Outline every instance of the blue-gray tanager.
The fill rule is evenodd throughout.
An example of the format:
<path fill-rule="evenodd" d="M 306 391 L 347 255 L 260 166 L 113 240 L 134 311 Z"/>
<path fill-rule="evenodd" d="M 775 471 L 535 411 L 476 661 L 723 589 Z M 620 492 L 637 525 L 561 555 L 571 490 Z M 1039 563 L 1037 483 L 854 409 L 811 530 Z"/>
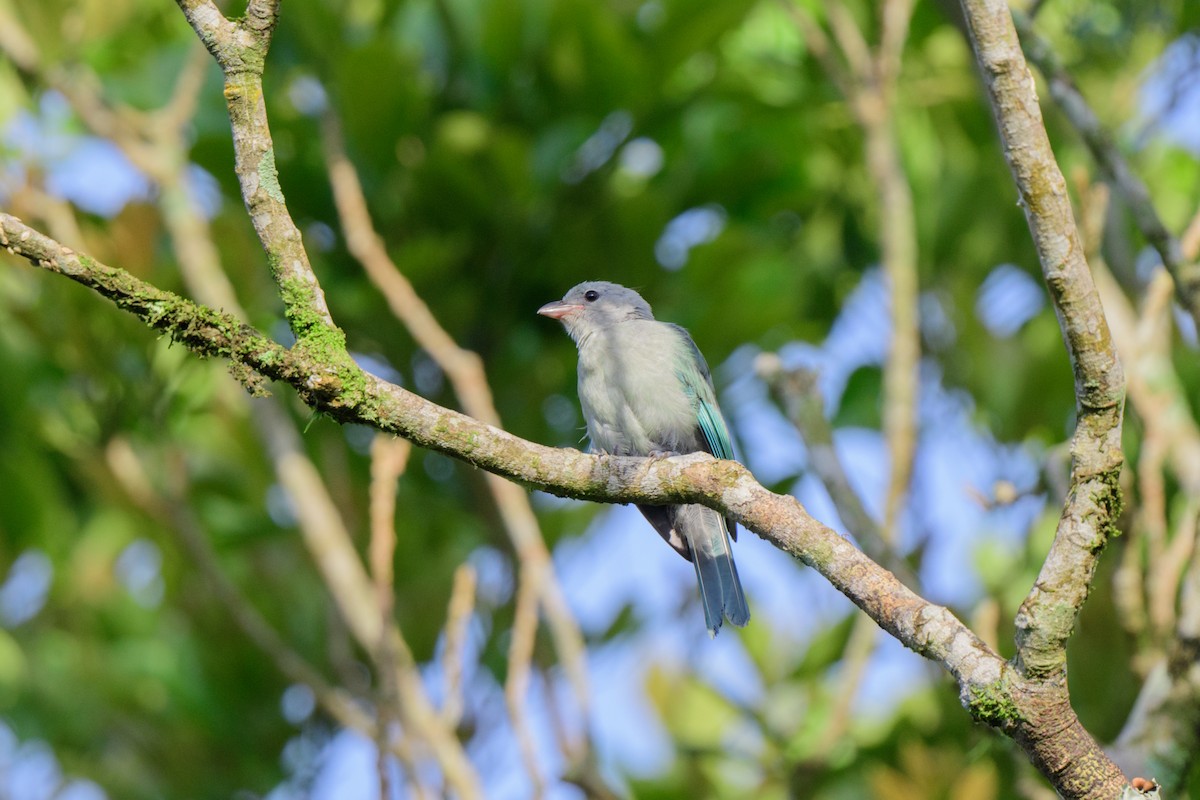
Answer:
<path fill-rule="evenodd" d="M 636 292 L 611 282 L 583 282 L 567 292 L 563 299 L 543 305 L 536 313 L 561 321 L 578 347 L 578 393 L 593 450 L 614 455 L 657 456 L 703 451 L 724 459 L 733 459 L 730 437 L 716 399 L 707 364 L 686 330 L 677 325 L 656 321 L 647 302 Z M 738 627 L 748 623 L 749 612 L 732 555 L 730 536 L 736 537 L 735 521 L 699 504 L 675 506 L 638 506 L 641 512 L 668 543 L 695 566 L 708 629 L 714 636 L 725 618 Z"/>

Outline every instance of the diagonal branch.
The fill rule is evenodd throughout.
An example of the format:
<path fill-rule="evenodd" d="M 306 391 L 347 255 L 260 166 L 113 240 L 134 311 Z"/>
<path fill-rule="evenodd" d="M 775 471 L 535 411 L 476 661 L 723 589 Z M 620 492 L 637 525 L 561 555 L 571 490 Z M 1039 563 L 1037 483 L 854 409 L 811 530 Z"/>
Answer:
<path fill-rule="evenodd" d="M 919 589 L 919 581 L 907 563 L 891 548 L 878 523 L 870 516 L 852 485 L 834 445 L 832 426 L 825 415 L 824 401 L 817 386 L 817 374 L 805 368 L 785 369 L 777 355 L 762 355 L 757 361 L 756 370 L 767 384 L 784 413 L 800 433 L 808 450 L 811 469 L 825 487 L 845 527 L 853 532 L 862 549 L 874 560 L 891 570 L 904 584 Z"/>
<path fill-rule="evenodd" d="M 1162 271 L 1149 283 L 1140 319 L 1114 278 L 1100 260 L 1096 278 L 1122 360 L 1130 365 L 1129 398 L 1146 427 L 1144 440 L 1161 442 L 1167 451 L 1160 454 L 1190 501 L 1180 514 L 1173 538 L 1158 556 L 1143 564 L 1137 538 L 1125 544 L 1127 555 L 1113 582 L 1120 588 L 1126 626 L 1141 634 L 1148 623 L 1146 605 L 1163 621 L 1172 622 L 1171 630 L 1160 629 L 1139 656 L 1150 658 L 1145 681 L 1122 730 L 1110 750 L 1115 761 L 1131 773 L 1153 775 L 1167 793 L 1183 793 L 1200 744 L 1200 730 L 1194 722 L 1200 715 L 1200 670 L 1195 659 L 1200 646 L 1200 564 L 1196 552 L 1200 490 L 1200 432 L 1189 407 L 1187 392 L 1169 356 L 1169 300 L 1173 292 L 1172 280 Z M 1165 479 L 1160 467 L 1154 471 L 1158 484 Z"/>
<path fill-rule="evenodd" d="M 275 663 L 280 672 L 290 680 L 308 686 L 321 706 L 339 723 L 369 736 L 376 736 L 378 727 L 373 717 L 360 706 L 357 699 L 343 689 L 330 685 L 315 667 L 290 646 L 242 594 L 221 568 L 201 524 L 189 511 L 183 499 L 184 487 L 173 486 L 170 495 L 163 496 L 153 486 L 144 466 L 129 441 L 114 437 L 103 450 L 106 464 L 120 486 L 141 510 L 162 523 L 175 533 L 195 568 L 203 574 L 208 588 L 224 606 L 233 621 L 255 645 Z M 177 475 L 173 475 L 173 484 L 186 483 Z"/>
<path fill-rule="evenodd" d="M 1071 493 L 1045 566 L 1018 619 L 1019 646 L 1024 667 L 1032 674 L 1050 675 L 1064 669 L 1065 644 L 1088 589 L 1096 558 L 1108 535 L 1119 499 L 1115 481 L 1123 460 L 1119 442 L 1125 381 L 1073 219 L 1064 179 L 1055 160 L 1042 120 L 1031 76 L 1025 66 L 1006 3 L 996 0 L 963 0 L 966 15 L 1010 164 L 1073 366 L 1079 418 L 1072 449 L 1074 460 Z"/>
<path fill-rule="evenodd" d="M 395 609 L 394 565 L 396 544 L 396 492 L 399 479 L 406 468 L 411 445 L 405 440 L 377 434 L 372 441 L 369 495 L 370 535 L 368 559 L 384 635 L 380 637 L 374 653 L 379 683 L 378 694 L 377 768 L 381 798 L 391 795 L 390 773 L 386 755 L 388 734 L 397 711 L 403 708 L 396 667 L 395 641 L 401 638 L 388 635 Z"/>
<path fill-rule="evenodd" d="M 232 315 L 195 304 L 143 282 L 121 270 L 100 264 L 34 231 L 7 214 L 0 214 L 0 246 L 84 284 L 200 354 L 226 357 L 268 377 L 276 377 L 280 367 L 320 396 L 357 378 L 360 386 L 364 376 L 349 357 L 333 358 L 335 366 L 324 364 L 303 347 L 287 350 Z M 370 580 L 336 512 L 323 492 L 297 492 L 294 499 L 305 506 L 300 512 L 306 541 L 346 623 L 362 646 L 372 651 L 384 634 L 392 637 L 401 694 L 410 701 L 404 710 L 406 722 L 425 736 L 448 777 L 463 797 L 480 797 L 477 779 L 460 744 L 441 724 L 423 689 L 412 655 L 394 627 L 386 632 L 373 598 Z M 309 461 L 294 455 L 299 449 L 294 428 L 284 423 L 281 415 L 263 414 L 258 424 L 273 427 L 265 436 L 284 485 L 321 485 Z M 360 390 L 351 389 L 346 396 L 361 397 Z M 301 380 L 295 367 L 309 375 Z"/>

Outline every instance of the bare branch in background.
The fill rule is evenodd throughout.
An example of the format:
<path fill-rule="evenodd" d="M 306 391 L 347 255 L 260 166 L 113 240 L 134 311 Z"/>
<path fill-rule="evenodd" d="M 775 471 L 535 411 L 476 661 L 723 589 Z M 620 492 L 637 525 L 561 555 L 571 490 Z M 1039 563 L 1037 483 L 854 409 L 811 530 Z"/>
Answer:
<path fill-rule="evenodd" d="M 1178 297 L 1200 329 L 1200 265 L 1192 258 L 1185 258 L 1179 240 L 1170 233 L 1160 218 L 1146 186 L 1130 166 L 1083 96 L 1049 44 L 1037 34 L 1028 18 L 1018 12 L 1014 18 L 1026 54 L 1045 77 L 1050 93 L 1066 117 L 1076 129 L 1103 173 L 1111 180 L 1113 187 L 1129 208 L 1135 223 L 1147 241 L 1154 247 L 1174 282 Z"/>
<path fill-rule="evenodd" d="M 809 467 L 826 488 L 842 522 L 872 559 L 887 567 L 906 585 L 917 589 L 919 583 L 909 567 L 891 548 L 882 533 L 879 524 L 870 516 L 852 485 L 835 448 L 832 428 L 825 414 L 825 405 L 819 391 L 816 373 L 803 368 L 785 370 L 777 355 L 767 354 L 760 357 L 756 364 L 756 372 L 768 384 L 785 414 L 801 435 L 808 451 Z"/>
<path fill-rule="evenodd" d="M 107 466 L 130 499 L 145 513 L 164 524 L 166 528 L 176 534 L 195 566 L 205 574 L 206 582 L 232 619 L 249 639 L 274 661 L 281 673 L 291 680 L 309 687 L 322 708 L 340 723 L 374 738 L 377 728 L 375 721 L 354 697 L 328 683 L 313 666 L 287 644 L 225 575 L 201 525 L 191 514 L 178 491 L 184 488 L 186 477 L 178 474 L 173 476 L 175 495 L 162 497 L 149 477 L 141 459 L 127 440 L 114 437 L 103 451 Z"/>
<path fill-rule="evenodd" d="M 1181 249 L 1184 256 L 1189 262 L 1196 262 L 1200 255 L 1200 210 L 1197 210 L 1186 227 L 1181 239 Z"/>
<path fill-rule="evenodd" d="M 456 568 L 448 610 L 442 664 L 442 672 L 445 682 L 445 702 L 441 711 L 441 716 L 447 727 L 455 728 L 461 720 L 464 705 L 463 698 L 464 651 L 472 613 L 474 607 L 477 578 L 474 568 L 467 563 Z"/>
<path fill-rule="evenodd" d="M 858 94 L 859 116 L 867 135 L 866 162 L 878 192 L 881 252 L 891 295 L 892 339 L 884 374 L 884 434 L 888 442 L 891 466 L 884 510 L 883 534 L 893 545 L 897 542 L 899 520 L 911 483 L 917 436 L 919 362 L 920 358 L 916 225 L 911 189 L 902 162 L 895 118 L 895 86 L 900 70 L 900 59 L 912 11 L 912 0 L 884 0 L 881 6 L 881 43 L 874 59 L 874 80 L 862 85 L 874 89 Z"/>
<path fill-rule="evenodd" d="M 388 254 L 383 242 L 373 227 L 357 173 L 345 153 L 340 126 L 331 112 L 322 121 L 323 142 L 330 181 L 348 248 L 387 301 L 394 314 L 446 374 L 465 413 L 483 422 L 501 428 L 481 360 L 475 353 L 460 348 L 439 323 Z M 485 478 L 518 559 L 517 615 L 509 656 L 509 678 L 505 689 L 510 713 L 523 743 L 529 743 L 522 707 L 540 606 L 545 613 L 556 649 L 570 679 L 581 714 L 581 731 L 567 757 L 586 760 L 590 741 L 588 734 L 588 698 L 585 644 L 554 573 L 547 548 L 527 493 L 517 486 L 490 473 Z M 532 746 L 526 744 L 522 749 L 532 774 Z"/>
<path fill-rule="evenodd" d="M 810 465 L 831 496 L 841 518 L 868 554 L 892 570 L 907 586 L 918 587 L 917 578 L 896 551 L 899 535 L 899 520 L 911 483 L 917 436 L 917 390 L 920 356 L 916 229 L 911 188 L 903 168 L 895 122 L 895 92 L 913 6 L 912 0 L 885 0 L 880 6 L 880 42 L 873 50 L 849 10 L 840 0 L 825 6 L 833 36 L 845 62 L 839 61 L 821 26 L 791 0 L 783 2 L 800 27 L 808 46 L 844 97 L 864 131 L 867 168 L 875 188 L 881 256 L 890 294 L 891 341 L 884 369 L 883 428 L 890 459 L 882 525 L 870 517 L 847 479 L 833 445 L 833 437 L 814 378 L 798 371 L 784 373 L 777 362 L 764 365 L 768 380 L 786 413 L 803 437 L 810 455 Z M 857 680 L 873 650 L 875 639 L 856 628 L 855 647 L 847 651 L 846 676 L 829 732 L 828 749 L 845 733 Z"/>
<path fill-rule="evenodd" d="M 858 616 L 855 620 L 846 646 L 828 723 L 824 732 L 821 744 L 817 748 L 813 759 L 823 761 L 828 760 L 851 726 L 853 706 L 868 663 L 876 648 L 879 629 L 868 617 Z"/>
<path fill-rule="evenodd" d="M 1163 492 L 1168 469 L 1187 497 L 1200 498 L 1200 435 L 1181 380 L 1172 361 L 1170 351 L 1172 280 L 1160 270 L 1148 285 L 1138 314 L 1108 269 L 1099 252 L 1099 220 L 1103 218 L 1103 185 L 1081 188 L 1085 236 L 1092 268 L 1119 356 L 1128 367 L 1128 396 L 1143 425 L 1142 453 L 1137 468 L 1142 504 L 1114 580 L 1114 599 L 1123 625 L 1139 646 L 1132 666 L 1145 678 L 1136 703 L 1112 749 L 1114 759 L 1130 774 L 1154 775 L 1168 795 L 1182 791 L 1200 742 L 1200 735 L 1191 721 L 1200 716 L 1200 670 L 1195 669 L 1196 642 L 1200 641 L 1200 592 L 1196 592 L 1197 501 L 1192 500 L 1173 527 L 1169 525 Z"/>
<path fill-rule="evenodd" d="M 373 440 L 371 449 L 370 526 L 371 534 L 368 559 L 383 620 L 390 620 L 394 606 L 394 563 L 396 544 L 395 519 L 396 506 L 395 495 L 399 478 L 404 473 L 412 446 L 405 440 L 378 434 Z"/>
<path fill-rule="evenodd" d="M 289 423 L 259 414 L 257 423 L 264 428 L 270 453 L 295 504 L 305 542 L 344 619 L 358 644 L 369 653 L 377 655 L 384 637 L 391 665 L 380 665 L 380 669 L 389 668 L 393 674 L 403 726 L 427 743 L 443 770 L 447 780 L 457 791 L 473 796 L 480 795 L 474 768 L 470 763 L 461 744 L 441 722 L 427 695 L 416 663 L 393 618 L 384 623 L 379 610 L 376 591 L 339 513 L 332 503 L 310 461 L 296 454 L 302 449 L 295 428 Z"/>
<path fill-rule="evenodd" d="M 406 467 L 412 446 L 405 440 L 378 434 L 372 440 L 371 455 L 371 478 L 369 490 L 370 515 L 370 536 L 368 560 L 373 581 L 383 630 L 387 631 L 393 618 L 395 601 L 394 564 L 396 545 L 395 517 L 397 484 Z M 385 634 L 379 639 L 375 656 L 379 681 L 378 699 L 377 768 L 380 785 L 380 798 L 391 798 L 386 744 L 393 721 L 399 721 L 402 702 L 396 676 L 396 661 L 391 638 Z"/>
<path fill-rule="evenodd" d="M 538 584 L 527 576 L 528 570 L 523 570 L 518 583 L 506 678 L 504 689 L 506 703 L 523 762 L 532 784 L 531 795 L 537 800 L 543 797 L 545 788 L 538 761 L 536 748 L 525 711 L 537 625 L 537 602 Z"/>
<path fill-rule="evenodd" d="M 1137 701 L 1112 749 L 1114 759 L 1127 770 L 1152 775 L 1162 784 L 1165 797 L 1183 792 L 1200 743 L 1200 734 L 1195 723 L 1200 711 L 1200 558 L 1194 550 L 1183 584 L 1180 615 L 1174 643 L 1170 652 L 1156 663 L 1140 690 Z M 1193 500 L 1185 512 L 1176 536 L 1194 541 L 1200 534 L 1200 502 Z"/>
<path fill-rule="evenodd" d="M 204 575 L 206 584 L 244 635 L 272 660 L 287 679 L 308 687 L 321 708 L 340 724 L 379 742 L 382 751 L 393 753 L 405 767 L 410 789 L 417 798 L 432 797 L 432 792 L 420 782 L 420 772 L 411 741 L 406 736 L 388 732 L 386 726 L 368 712 L 364 703 L 343 689 L 330 685 L 323 676 L 283 639 L 225 574 L 202 526 L 190 511 L 186 496 L 188 480 L 184 460 L 178 460 L 171 472 L 167 494 L 153 485 L 140 458 L 128 441 L 115 437 L 106 446 L 104 454 L 108 467 L 126 493 L 143 512 L 159 521 L 176 536 L 194 566 Z"/>
<path fill-rule="evenodd" d="M 844 97 L 865 135 L 866 164 L 875 189 L 882 266 L 888 279 L 892 320 L 890 348 L 884 371 L 883 426 L 891 461 L 880 534 L 889 546 L 895 547 L 900 516 L 909 490 L 916 447 L 920 347 L 919 330 L 916 227 L 911 189 L 903 167 L 895 121 L 895 92 L 913 6 L 912 0 L 887 0 L 880 4 L 880 43 L 873 50 L 849 10 L 840 0 L 825 5 L 830 27 L 846 66 L 835 57 L 830 40 L 818 23 L 791 0 L 783 2 L 797 22 L 810 49 Z"/>

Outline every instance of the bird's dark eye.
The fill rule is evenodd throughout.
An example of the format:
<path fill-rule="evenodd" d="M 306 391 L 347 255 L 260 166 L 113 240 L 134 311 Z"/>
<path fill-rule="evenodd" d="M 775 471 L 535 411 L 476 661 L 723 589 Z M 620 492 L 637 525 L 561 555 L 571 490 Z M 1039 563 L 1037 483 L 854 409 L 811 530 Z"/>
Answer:
<path fill-rule="evenodd" d="M 598 291 L 592 290 L 588 290 L 584 295 L 584 299 L 589 302 L 593 302 L 598 299 L 599 295 Z"/>

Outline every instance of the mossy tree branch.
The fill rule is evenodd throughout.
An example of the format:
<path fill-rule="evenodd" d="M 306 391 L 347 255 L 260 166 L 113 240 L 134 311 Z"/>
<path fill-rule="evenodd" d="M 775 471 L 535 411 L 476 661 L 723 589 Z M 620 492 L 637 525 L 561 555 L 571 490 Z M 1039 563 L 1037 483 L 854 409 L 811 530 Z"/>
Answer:
<path fill-rule="evenodd" d="M 1121 442 L 1124 378 L 1076 227 L 1064 179 L 1056 161 L 1046 133 L 1031 73 L 1026 65 L 1008 5 L 1004 0 L 962 0 L 962 6 L 1001 138 L 1052 299 L 1074 371 L 1078 419 L 1072 442 L 1073 461 L 1070 490 L 1049 554 L 1016 619 L 1018 654 L 1014 664 L 1024 684 L 1044 701 L 1038 723 L 1048 746 L 1025 745 L 1044 774 L 1060 776 L 1055 788 L 1068 797 L 1114 797 L 1126 786 L 1125 777 L 1083 730 L 1070 705 L 1066 673 L 1066 645 L 1091 585 L 1100 552 L 1113 532 L 1121 503 L 1118 478 L 1123 461 Z"/>
<path fill-rule="evenodd" d="M 235 156 L 235 169 L 249 216 L 264 249 L 294 335 L 306 347 L 321 351 L 326 361 L 344 350 L 345 335 L 333 322 L 322 290 L 313 271 L 299 231 L 290 214 L 281 187 L 265 105 L 262 82 L 265 61 L 278 18 L 278 0 L 251 0 L 243 18 L 227 20 L 211 0 L 176 0 L 186 18 L 219 65 L 224 75 L 224 95 L 231 123 Z"/>

